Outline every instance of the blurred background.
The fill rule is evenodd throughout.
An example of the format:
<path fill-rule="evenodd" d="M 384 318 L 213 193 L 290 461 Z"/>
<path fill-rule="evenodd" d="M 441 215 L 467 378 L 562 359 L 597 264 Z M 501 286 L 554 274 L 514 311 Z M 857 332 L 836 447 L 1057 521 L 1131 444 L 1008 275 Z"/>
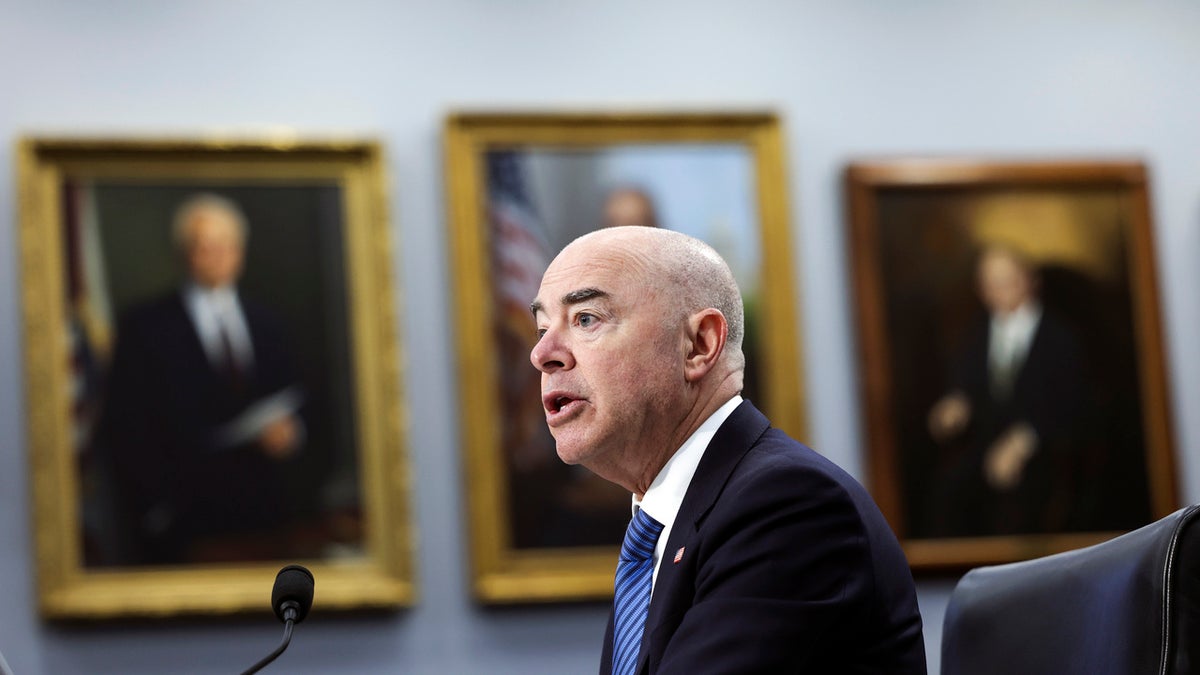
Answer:
<path fill-rule="evenodd" d="M 1200 501 L 1200 417 L 1200 353 L 1191 348 L 1200 326 L 1200 89 L 1200 5 L 1188 0 L 953 3 L 946 0 L 809 2 L 628 1 L 446 0 L 439 2 L 176 1 L 0 0 L 0 145 L 10 159 L 20 135 L 254 135 L 289 130 L 318 137 L 339 134 L 379 139 L 386 150 L 401 334 L 408 357 L 403 376 L 413 425 L 409 433 L 420 602 L 393 615 L 332 616 L 315 607 L 274 669 L 294 673 L 594 673 L 608 609 L 600 604 L 482 609 L 469 596 L 459 425 L 471 413 L 457 406 L 441 130 L 446 113 L 462 109 L 773 109 L 784 118 L 798 307 L 813 446 L 861 478 L 865 473 L 841 175 L 854 159 L 936 155 L 1002 159 L 1101 158 L 1141 159 L 1149 169 L 1166 353 L 1182 501 Z M 49 625 L 37 617 L 23 390 L 16 179 L 13 161 L 0 162 L 0 548 L 0 649 L 16 674 L 239 672 L 275 646 L 281 627 L 268 613 L 235 620 Z M 955 576 L 918 579 L 931 672 L 937 672 L 942 616 Z"/>

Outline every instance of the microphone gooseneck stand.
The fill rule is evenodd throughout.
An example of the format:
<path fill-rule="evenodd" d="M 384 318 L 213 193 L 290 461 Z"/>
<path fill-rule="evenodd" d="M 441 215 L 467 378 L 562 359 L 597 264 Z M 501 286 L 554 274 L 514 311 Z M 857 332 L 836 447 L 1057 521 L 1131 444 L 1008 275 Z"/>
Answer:
<path fill-rule="evenodd" d="M 264 667 L 276 659 L 289 645 L 292 634 L 295 621 L 294 617 L 285 619 L 284 633 L 281 644 L 272 652 L 245 671 L 240 675 L 251 675 L 258 672 Z M 294 609 L 289 608 L 290 611 L 294 613 Z"/>
<path fill-rule="evenodd" d="M 285 623 L 282 643 L 272 652 L 241 674 L 252 675 L 276 659 L 289 645 L 293 631 L 294 625 L 303 621 L 312 605 L 314 586 L 312 572 L 300 565 L 288 565 L 278 572 L 272 594 L 272 606 L 278 618 Z"/>

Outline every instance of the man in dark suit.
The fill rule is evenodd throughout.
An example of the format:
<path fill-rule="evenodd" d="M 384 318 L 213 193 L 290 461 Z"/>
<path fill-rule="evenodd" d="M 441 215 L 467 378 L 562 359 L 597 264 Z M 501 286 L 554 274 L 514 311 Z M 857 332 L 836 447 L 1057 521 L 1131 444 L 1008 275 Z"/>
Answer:
<path fill-rule="evenodd" d="M 128 528 L 126 561 L 149 564 L 186 562 L 207 542 L 216 556 L 241 556 L 229 537 L 266 532 L 286 521 L 280 465 L 293 456 L 303 441 L 304 428 L 298 415 L 301 394 L 292 376 L 284 335 L 267 310 L 240 297 L 235 285 L 242 268 L 246 235 L 245 219 L 235 204 L 217 195 L 203 194 L 187 200 L 176 213 L 174 236 L 188 274 L 182 289 L 133 310 L 120 321 L 98 441 L 109 462 Z"/>
<path fill-rule="evenodd" d="M 1088 411 L 1085 370 L 1080 343 L 1070 325 L 1039 302 L 1039 277 L 1032 263 L 1016 249 L 996 245 L 982 251 L 977 266 L 978 291 L 987 313 L 968 336 L 951 373 L 951 390 L 935 403 L 929 414 L 929 431 L 946 452 L 945 470 L 930 518 L 934 533 L 945 536 L 970 536 L 1064 531 L 1068 523 L 1071 469 L 1081 446 L 1081 423 Z"/>
<path fill-rule="evenodd" d="M 540 336 L 530 359 L 542 373 L 543 406 L 562 461 L 582 465 L 633 493 L 634 515 L 618 567 L 615 605 L 604 646 L 600 673 L 698 673 L 702 672 L 925 673 L 922 629 L 911 573 L 894 535 L 866 491 L 840 468 L 774 428 L 750 402 L 742 400 L 744 318 L 740 292 L 726 263 L 708 245 L 680 233 L 653 228 L 621 227 L 595 231 L 569 244 L 549 266 L 532 307 Z"/>

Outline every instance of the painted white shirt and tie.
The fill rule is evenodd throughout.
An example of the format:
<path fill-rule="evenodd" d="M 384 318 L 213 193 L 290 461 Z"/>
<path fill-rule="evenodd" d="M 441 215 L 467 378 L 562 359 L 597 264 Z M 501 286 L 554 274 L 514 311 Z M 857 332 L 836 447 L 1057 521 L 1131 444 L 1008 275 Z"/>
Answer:
<path fill-rule="evenodd" d="M 1017 375 L 1027 356 L 1042 316 L 1042 308 L 1039 303 L 1030 301 L 1025 303 L 1006 315 L 992 315 L 990 322 L 988 368 L 990 384 L 995 398 L 1004 399 L 1010 395 Z"/>
<path fill-rule="evenodd" d="M 183 291 L 184 304 L 209 362 L 215 370 L 222 371 L 232 367 L 242 373 L 250 373 L 253 369 L 255 357 L 252 340 L 247 321 L 235 288 L 229 286 L 217 288 L 204 288 L 191 283 Z M 235 418 L 223 426 L 217 435 L 221 448 L 232 448 L 257 438 L 270 423 L 282 417 L 293 415 L 299 410 L 303 397 L 299 387 L 289 387 L 254 402 Z M 296 417 L 297 431 L 302 441 L 304 434 L 304 423 Z"/>
<path fill-rule="evenodd" d="M 184 303 L 207 357 L 214 368 L 220 370 L 232 365 L 244 372 L 252 369 L 254 361 L 253 344 L 235 287 L 203 288 L 193 284 L 184 288 Z M 233 358 L 234 364 L 226 363 L 227 358 Z M 226 341 L 232 354 L 227 354 Z"/>

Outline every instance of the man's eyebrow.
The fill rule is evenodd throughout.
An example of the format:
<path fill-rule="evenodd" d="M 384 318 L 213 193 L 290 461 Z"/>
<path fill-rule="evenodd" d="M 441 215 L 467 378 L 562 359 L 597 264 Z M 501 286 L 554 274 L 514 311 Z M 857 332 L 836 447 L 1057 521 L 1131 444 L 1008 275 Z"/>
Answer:
<path fill-rule="evenodd" d="M 610 296 L 607 292 L 597 288 L 591 287 L 567 292 L 561 299 L 562 304 L 567 305 L 577 304 L 595 298 L 606 298 Z"/>
<path fill-rule="evenodd" d="M 603 290 L 592 287 L 580 289 L 571 291 L 563 295 L 560 301 L 563 305 L 569 306 L 597 298 L 605 298 L 609 297 L 609 293 Z M 534 300 L 530 306 L 530 311 L 536 316 L 539 312 L 544 310 L 544 304 L 539 300 Z"/>

